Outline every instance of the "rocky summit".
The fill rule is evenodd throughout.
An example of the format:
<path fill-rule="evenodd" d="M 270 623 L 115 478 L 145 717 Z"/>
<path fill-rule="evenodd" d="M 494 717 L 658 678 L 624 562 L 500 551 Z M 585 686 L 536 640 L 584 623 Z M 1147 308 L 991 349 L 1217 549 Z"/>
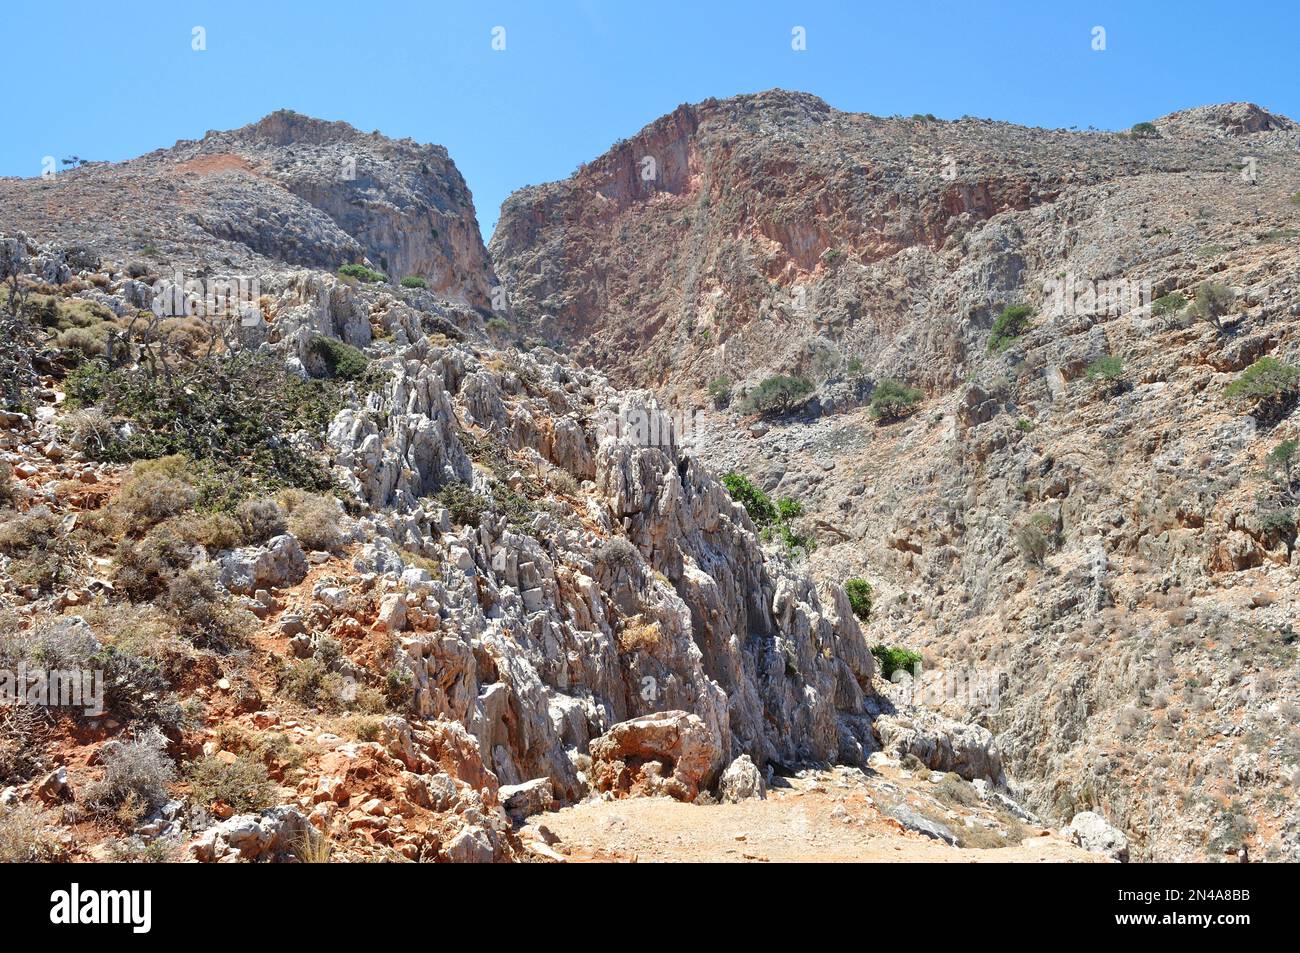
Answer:
<path fill-rule="evenodd" d="M 469 190 L 446 150 L 286 112 L 118 164 L 88 163 L 39 179 L 0 179 L 0 815 L 0 860 L 391 861 L 774 860 L 1294 860 L 1299 849 L 1295 508 L 1300 502 L 1300 127 L 1248 103 L 1190 109 L 1118 134 L 847 114 L 810 95 L 776 91 L 679 107 L 561 181 L 512 194 L 485 250 Z"/>

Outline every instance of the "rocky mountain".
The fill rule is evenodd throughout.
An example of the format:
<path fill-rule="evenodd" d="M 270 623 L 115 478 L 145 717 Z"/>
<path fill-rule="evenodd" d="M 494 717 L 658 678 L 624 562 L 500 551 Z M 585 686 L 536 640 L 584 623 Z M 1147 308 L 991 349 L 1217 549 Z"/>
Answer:
<path fill-rule="evenodd" d="M 117 165 L 93 163 L 45 178 L 0 182 L 0 672 L 57 675 L 0 698 L 0 859 L 549 861 L 634 858 L 835 859 L 1185 859 L 1229 854 L 1288 860 L 1297 848 L 1294 500 L 1297 282 L 1295 127 L 1248 104 L 1188 110 L 1124 135 L 1033 130 L 979 120 L 883 119 L 838 112 L 813 97 L 777 91 L 681 108 L 560 183 L 527 189 L 508 200 L 487 258 L 464 182 L 444 150 L 283 112 Z"/>
<path fill-rule="evenodd" d="M 490 272 L 467 186 L 443 147 L 359 132 L 346 123 L 324 121 L 281 110 L 238 130 L 216 132 L 119 164 L 93 163 L 33 179 L 0 179 L 0 195 L 7 226 L 94 253 L 202 269 L 207 273 L 247 273 L 286 264 L 333 270 L 344 264 L 363 263 L 397 279 L 415 275 L 444 296 L 482 307 L 489 300 Z"/>
<path fill-rule="evenodd" d="M 860 788 L 868 759 L 913 775 L 880 751 L 873 719 L 898 707 L 878 692 L 875 661 L 844 589 L 820 584 L 761 538 L 761 524 L 683 444 L 650 392 L 615 390 L 602 375 L 542 347 L 526 351 L 493 345 L 475 303 L 491 278 L 462 180 L 441 149 L 365 136 L 347 127 L 277 112 L 256 124 L 115 166 L 85 166 L 49 181 L 6 181 L 0 253 L 6 379 L 13 383 L 0 424 L 0 670 L 76 679 L 75 706 L 6 695 L 0 708 L 0 859 L 563 860 L 565 847 L 527 817 L 593 797 L 663 794 L 698 805 L 755 798 L 797 772 L 848 763 Z M 930 747 L 908 757 L 944 772 L 985 848 L 1014 847 L 1028 817 L 1004 797 L 992 736 L 932 716 L 899 737 Z M 907 822 L 877 818 L 875 837 L 915 837 L 945 806 L 927 791 L 890 788 Z M 355 154 L 358 180 L 336 184 L 328 171 Z M 176 224 L 143 249 L 136 224 Z M 256 281 L 256 298 L 223 297 Z"/>
<path fill-rule="evenodd" d="M 1031 129 L 981 119 L 885 118 L 841 112 L 810 95 L 774 91 L 678 108 L 560 182 L 520 190 L 505 203 L 490 249 L 520 335 L 547 341 L 626 386 L 654 387 L 714 472 L 737 471 L 802 508 L 794 551 L 823 584 L 862 576 L 875 587 L 867 640 L 923 653 L 939 710 L 993 732 L 1012 785 L 1041 816 L 1063 824 L 1082 809 L 1099 811 L 1128 834 L 1136 858 L 1191 859 L 1250 849 L 1251 857 L 1294 858 L 1300 821 L 1292 806 L 1300 751 L 1293 623 L 1298 587 L 1290 469 L 1297 433 L 1295 367 L 1300 364 L 1300 128 L 1251 104 L 1197 107 L 1118 133 Z M 779 374 L 796 382 L 785 398 L 772 398 Z"/>

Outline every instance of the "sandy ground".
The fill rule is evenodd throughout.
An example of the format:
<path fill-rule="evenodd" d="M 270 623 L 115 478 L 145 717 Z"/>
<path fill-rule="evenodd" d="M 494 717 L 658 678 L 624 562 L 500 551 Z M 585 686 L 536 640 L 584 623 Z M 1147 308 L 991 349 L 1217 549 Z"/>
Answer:
<path fill-rule="evenodd" d="M 998 862 L 1104 862 L 1106 858 L 1083 851 L 1042 828 L 1029 828 L 1020 843 L 987 849 L 954 847 L 909 830 L 882 814 L 869 784 L 833 785 L 824 777 L 790 780 L 790 787 L 770 790 L 766 800 L 751 800 L 736 804 L 694 805 L 663 798 L 638 798 L 615 801 L 592 800 L 533 818 L 524 832 L 527 840 L 541 827 L 560 839 L 552 848 L 571 862 L 930 862 L 955 863 Z"/>

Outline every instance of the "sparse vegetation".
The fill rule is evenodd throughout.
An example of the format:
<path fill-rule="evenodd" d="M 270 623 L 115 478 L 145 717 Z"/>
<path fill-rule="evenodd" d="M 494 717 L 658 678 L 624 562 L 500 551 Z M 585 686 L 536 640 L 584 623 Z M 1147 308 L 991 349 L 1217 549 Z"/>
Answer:
<path fill-rule="evenodd" d="M 367 283 L 383 283 L 388 280 L 386 275 L 360 264 L 345 264 L 338 269 L 339 276 L 355 279 Z"/>
<path fill-rule="evenodd" d="M 724 375 L 713 378 L 709 383 L 707 389 L 708 394 L 718 408 L 724 407 L 730 402 L 732 383 L 729 377 Z"/>
<path fill-rule="evenodd" d="M 167 799 L 168 787 L 175 777 L 175 767 L 166 753 L 167 739 L 157 728 L 150 728 L 128 742 L 113 741 L 106 744 L 101 754 L 103 769 L 102 777 L 86 786 L 83 799 L 87 806 L 98 813 L 114 815 L 123 826 L 132 826 Z"/>
<path fill-rule="evenodd" d="M 863 622 L 869 621 L 871 615 L 873 603 L 873 588 L 865 579 L 857 578 L 850 578 L 843 583 L 843 588 L 847 596 L 854 615 Z"/>
<path fill-rule="evenodd" d="M 765 379 L 746 397 L 746 406 L 749 411 L 767 414 L 783 414 L 802 401 L 813 392 L 813 385 L 808 379 L 796 376 L 776 375 Z"/>
<path fill-rule="evenodd" d="M 1005 350 L 1028 330 L 1032 309 L 1025 305 L 1012 305 L 1003 309 L 995 320 L 992 328 L 988 346 L 989 353 L 996 354 Z"/>
<path fill-rule="evenodd" d="M 911 414 L 924 396 L 919 389 L 911 388 L 893 379 L 884 379 L 873 391 L 870 403 L 870 412 L 878 421 L 887 422 L 900 420 Z"/>
<path fill-rule="evenodd" d="M 206 806 L 221 804 L 228 806 L 237 814 L 261 810 L 274 805 L 275 789 L 264 765 L 242 756 L 234 756 L 225 760 L 215 756 L 203 758 L 191 764 L 187 773 L 193 800 L 197 803 Z"/>
<path fill-rule="evenodd" d="M 1274 419 L 1282 413 L 1293 403 L 1300 388 L 1300 369 L 1271 357 L 1263 357 L 1256 361 L 1225 389 L 1225 397 L 1249 403 L 1266 419 Z"/>
<path fill-rule="evenodd" d="M 423 289 L 427 288 L 427 282 L 424 278 L 417 276 L 407 276 L 402 278 L 400 283 L 402 287 L 410 289 Z"/>

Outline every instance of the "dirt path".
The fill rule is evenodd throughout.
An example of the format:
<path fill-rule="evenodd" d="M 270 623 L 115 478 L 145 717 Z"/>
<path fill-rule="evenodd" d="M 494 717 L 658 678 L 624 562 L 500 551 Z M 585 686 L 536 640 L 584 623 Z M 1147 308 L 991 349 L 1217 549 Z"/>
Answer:
<path fill-rule="evenodd" d="M 766 800 L 750 800 L 738 804 L 694 805 L 663 798 L 639 798 L 614 801 L 590 801 L 535 817 L 525 831 L 526 838 L 541 826 L 560 839 L 553 849 L 572 862 L 1027 862 L 1104 862 L 1105 858 L 1084 851 L 1040 828 L 1024 828 L 1020 843 L 984 849 L 955 847 L 907 829 L 881 812 L 879 794 L 872 791 L 872 783 L 835 783 L 842 775 L 826 771 L 814 777 L 791 779 L 788 787 L 770 790 Z M 899 802 L 917 803 L 925 793 L 923 780 L 917 782 L 915 794 L 907 793 L 910 777 L 884 780 L 884 786 L 900 794 Z M 974 811 L 949 819 L 954 830 L 968 831 L 963 818 L 979 814 Z"/>

